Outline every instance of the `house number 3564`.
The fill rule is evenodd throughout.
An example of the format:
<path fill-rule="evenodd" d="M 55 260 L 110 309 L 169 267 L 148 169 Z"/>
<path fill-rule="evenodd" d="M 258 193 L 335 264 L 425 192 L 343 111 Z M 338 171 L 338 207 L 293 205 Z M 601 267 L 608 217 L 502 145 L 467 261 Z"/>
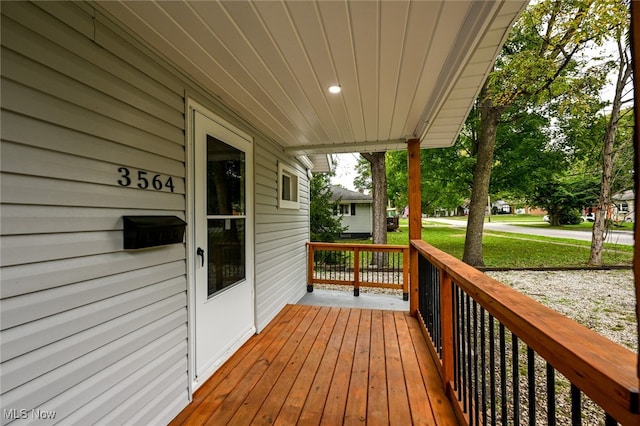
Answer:
<path fill-rule="evenodd" d="M 134 185 L 141 189 L 153 189 L 161 192 L 164 189 L 168 189 L 172 192 L 174 192 L 175 187 L 171 176 L 167 177 L 159 174 L 155 174 L 142 170 L 132 170 L 126 167 L 121 167 L 117 169 L 120 174 L 120 179 L 118 179 L 118 184 L 124 187 L 128 187 Z"/>

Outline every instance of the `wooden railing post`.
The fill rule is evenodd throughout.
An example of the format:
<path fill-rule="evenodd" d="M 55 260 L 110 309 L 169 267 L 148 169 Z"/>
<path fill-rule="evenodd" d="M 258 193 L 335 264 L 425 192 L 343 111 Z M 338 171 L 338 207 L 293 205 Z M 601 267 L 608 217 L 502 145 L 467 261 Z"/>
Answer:
<path fill-rule="evenodd" d="M 451 397 L 453 395 L 454 367 L 454 332 L 453 293 L 453 289 L 451 276 L 443 270 L 440 270 L 440 277 L 439 281 L 440 287 L 440 303 L 442 350 L 441 352 L 442 372 L 443 383 L 445 392 Z"/>
<path fill-rule="evenodd" d="M 360 255 L 360 251 L 358 247 L 354 247 L 354 264 L 353 268 L 354 274 L 354 296 L 359 296 L 360 278 L 360 260 L 359 262 Z"/>
<path fill-rule="evenodd" d="M 410 265 L 409 256 L 409 248 L 407 248 L 402 251 L 403 255 L 403 301 L 409 301 L 409 263 Z"/>
<path fill-rule="evenodd" d="M 419 274 L 418 269 L 418 251 L 411 244 L 411 240 L 420 240 L 422 236 L 421 191 L 420 152 L 420 139 L 411 139 L 407 141 L 408 145 L 408 167 L 409 175 L 408 179 L 409 215 L 410 267 L 410 314 L 417 317 L 419 306 L 418 279 Z"/>
<path fill-rule="evenodd" d="M 313 245 L 307 244 L 308 248 L 308 272 L 307 277 L 308 275 L 307 286 L 307 292 L 313 292 L 314 265 L 315 248 Z"/>

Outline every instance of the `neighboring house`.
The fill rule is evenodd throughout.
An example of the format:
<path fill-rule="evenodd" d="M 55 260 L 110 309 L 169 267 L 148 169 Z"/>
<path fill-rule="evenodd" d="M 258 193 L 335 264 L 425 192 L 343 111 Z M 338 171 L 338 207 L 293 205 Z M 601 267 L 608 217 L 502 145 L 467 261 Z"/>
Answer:
<path fill-rule="evenodd" d="M 612 200 L 614 205 L 612 215 L 613 219 L 618 222 L 635 222 L 635 192 L 632 190 L 627 190 L 613 195 Z"/>
<path fill-rule="evenodd" d="M 332 196 L 331 200 L 334 201 L 340 200 L 339 204 L 334 210 L 334 215 L 342 218 L 341 223 L 342 227 L 346 227 L 346 230 L 341 234 L 341 238 L 348 239 L 364 239 L 372 237 L 373 212 L 372 207 L 373 200 L 371 195 L 349 190 L 339 186 L 331 186 Z"/>
<path fill-rule="evenodd" d="M 511 211 L 511 207 L 506 201 L 502 200 L 497 200 L 492 203 L 492 209 L 491 213 L 494 214 L 509 214 L 513 211 Z"/>
<path fill-rule="evenodd" d="M 526 2 L 362 2 L 45 2 L 1 2 L 2 83 L 0 374 L 3 425 L 18 420 L 23 412 L 55 412 L 55 421 L 67 424 L 164 424 L 174 418 L 192 399 L 195 391 L 253 334 L 261 332 L 286 304 L 297 302 L 306 292 L 306 243 L 309 239 L 309 175 L 315 171 L 329 171 L 328 153 L 452 146 L 511 26 Z M 343 86 L 338 96 L 325 90 L 331 85 Z"/>
<path fill-rule="evenodd" d="M 524 206 L 524 207 L 516 209 L 515 213 L 518 214 L 538 215 L 541 216 L 545 215 L 547 213 L 546 210 L 536 207 Z"/>

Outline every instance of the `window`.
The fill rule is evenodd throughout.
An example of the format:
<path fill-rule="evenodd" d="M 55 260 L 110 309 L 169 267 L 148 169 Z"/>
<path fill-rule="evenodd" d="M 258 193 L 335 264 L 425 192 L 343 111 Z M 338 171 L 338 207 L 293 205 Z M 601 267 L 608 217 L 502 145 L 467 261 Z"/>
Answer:
<path fill-rule="evenodd" d="M 280 208 L 295 209 L 299 209 L 299 176 L 294 170 L 279 162 L 278 167 L 278 204 Z"/>
<path fill-rule="evenodd" d="M 334 216 L 346 216 L 355 215 L 355 204 L 339 204 L 338 206 L 334 207 Z"/>

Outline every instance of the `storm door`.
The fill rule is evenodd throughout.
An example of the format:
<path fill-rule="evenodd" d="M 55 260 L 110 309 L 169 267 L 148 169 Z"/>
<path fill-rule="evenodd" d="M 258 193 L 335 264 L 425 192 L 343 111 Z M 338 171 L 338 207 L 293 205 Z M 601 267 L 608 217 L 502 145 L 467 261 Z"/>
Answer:
<path fill-rule="evenodd" d="M 194 124 L 194 150 L 195 196 L 194 217 L 195 221 L 193 258 L 195 262 L 195 387 L 199 386 L 234 352 L 255 332 L 252 269 L 253 261 L 251 175 L 252 143 L 228 127 L 195 111 Z"/>

